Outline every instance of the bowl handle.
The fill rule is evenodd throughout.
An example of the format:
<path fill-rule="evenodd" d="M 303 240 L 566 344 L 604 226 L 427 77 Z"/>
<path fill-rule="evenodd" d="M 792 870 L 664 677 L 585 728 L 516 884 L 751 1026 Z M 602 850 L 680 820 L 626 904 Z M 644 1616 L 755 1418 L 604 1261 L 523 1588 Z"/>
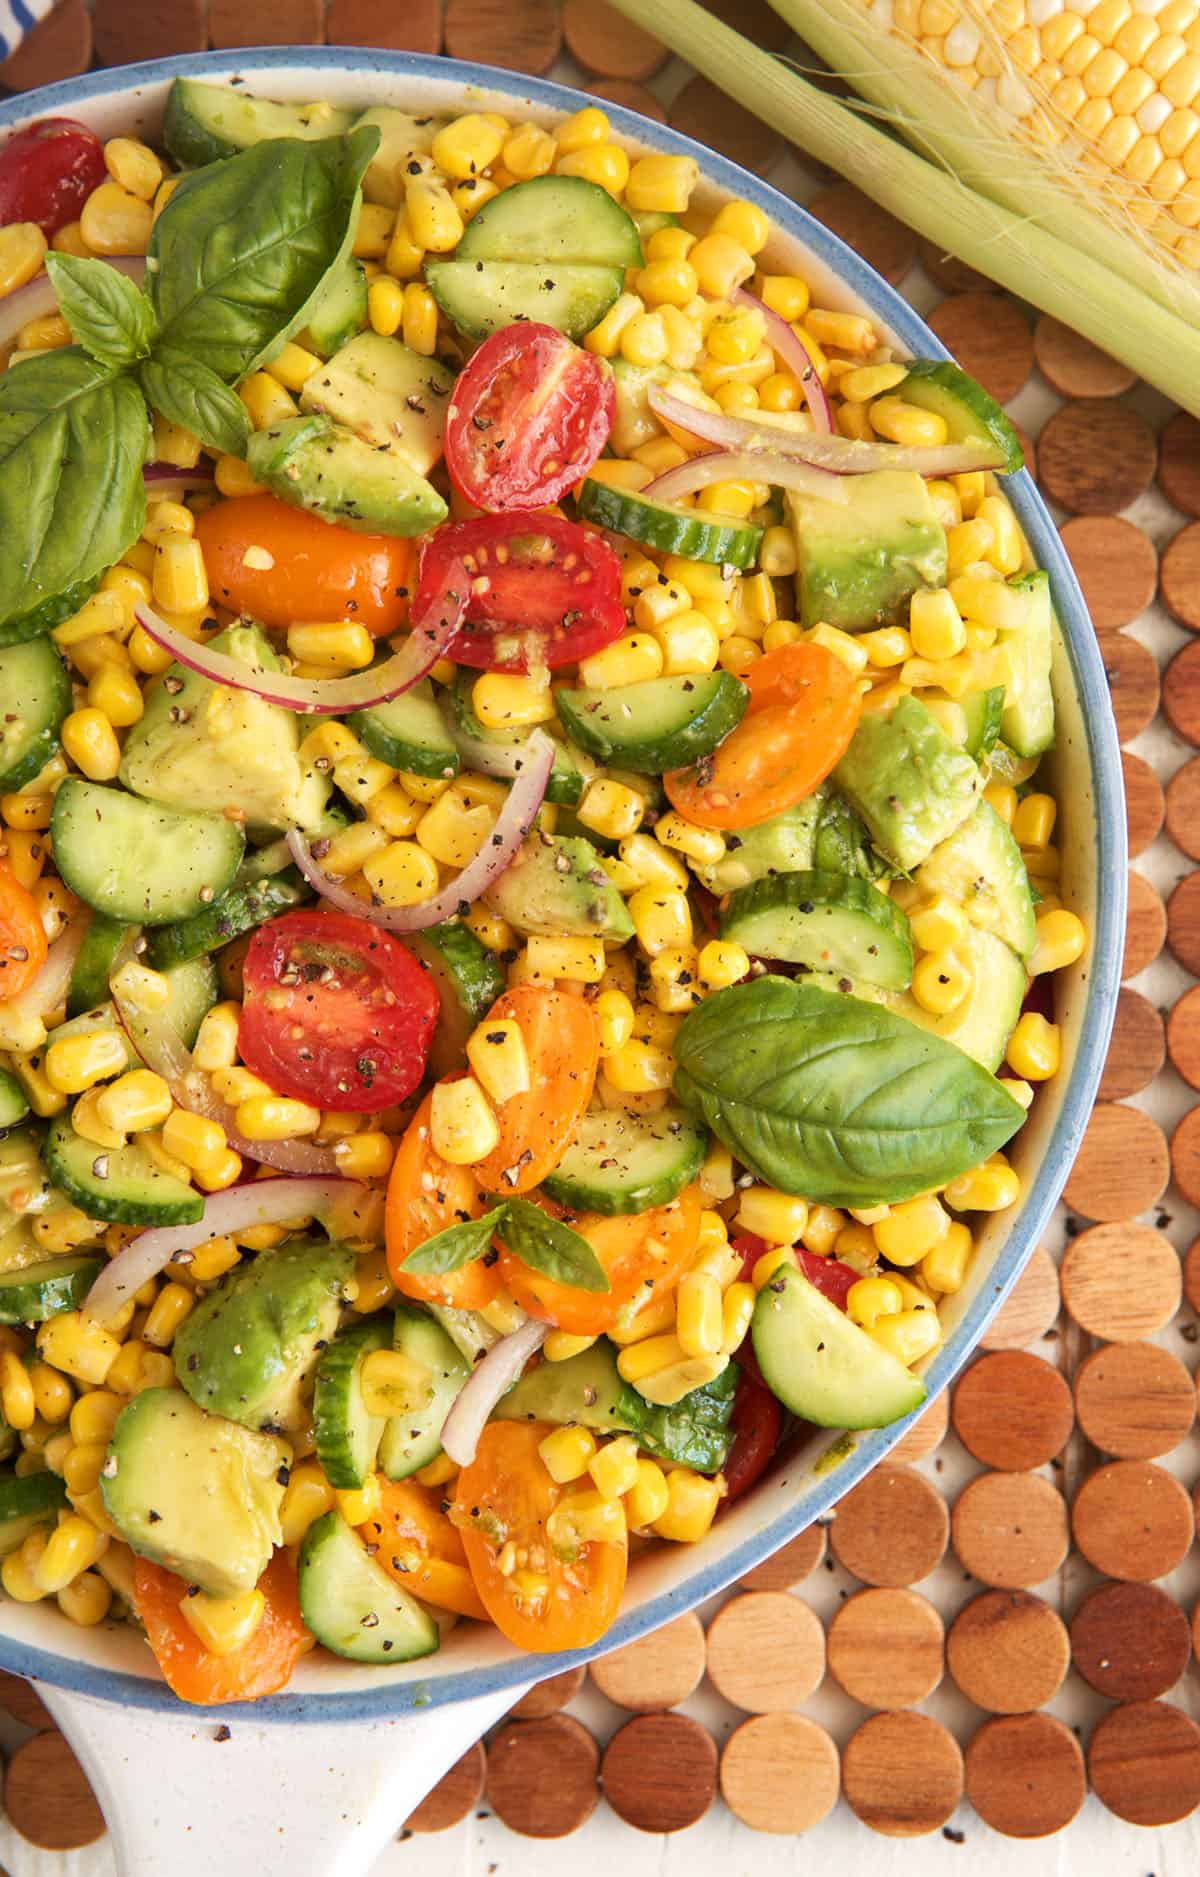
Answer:
<path fill-rule="evenodd" d="M 214 1869 L 241 1877 L 365 1877 L 379 1854 L 423 1796 L 478 1737 L 526 1692 L 519 1687 L 389 1720 L 288 1725 L 233 1721 L 224 1740 L 219 1709 L 170 1715 L 109 1704 L 39 1683 L 39 1692 L 88 1773 L 110 1830 L 119 1877 L 211 1877 Z"/>

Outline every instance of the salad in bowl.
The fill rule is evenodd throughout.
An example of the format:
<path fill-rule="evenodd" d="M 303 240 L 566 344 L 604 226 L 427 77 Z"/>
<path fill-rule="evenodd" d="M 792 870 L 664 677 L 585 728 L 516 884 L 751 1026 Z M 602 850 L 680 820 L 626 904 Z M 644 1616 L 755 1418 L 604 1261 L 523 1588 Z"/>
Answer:
<path fill-rule="evenodd" d="M 366 1666 L 426 1658 L 456 1622 L 487 1624 L 531 1652 L 590 1648 L 618 1617 L 631 1552 L 704 1543 L 727 1508 L 813 1431 L 881 1428 L 916 1410 L 983 1227 L 1022 1193 L 1008 1150 L 1064 1054 L 1052 982 L 1090 943 L 1058 886 L 1052 597 L 1004 491 L 1022 448 L 1002 409 L 949 361 L 902 358 L 871 316 L 825 304 L 821 280 L 771 266 L 768 216 L 750 199 L 704 205 L 690 155 L 630 152 L 594 105 L 558 121 L 275 102 L 244 87 L 177 78 L 156 143 L 47 117 L 0 153 L 0 1257 L 0 1586 L 16 1602 L 54 1601 L 72 1624 L 133 1623 L 182 1700 L 220 1703 L 273 1693 L 314 1646 Z"/>

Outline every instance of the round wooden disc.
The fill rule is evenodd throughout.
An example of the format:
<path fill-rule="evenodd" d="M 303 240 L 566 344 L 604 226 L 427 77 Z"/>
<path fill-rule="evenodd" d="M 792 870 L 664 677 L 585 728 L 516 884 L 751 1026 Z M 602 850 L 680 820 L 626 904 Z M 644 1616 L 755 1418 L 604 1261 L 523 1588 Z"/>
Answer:
<path fill-rule="evenodd" d="M 749 1718 L 730 1735 L 720 1759 L 721 1794 L 733 1815 L 753 1830 L 773 1834 L 796 1835 L 814 1826 L 833 1809 L 839 1794 L 839 1759 L 833 1739 L 815 1722 L 801 1715 L 780 1713 Z"/>
<path fill-rule="evenodd" d="M 975 1705 L 993 1713 L 1017 1713 L 1041 1707 L 1054 1697 L 1070 1665 L 1070 1648 L 1066 1627 L 1050 1604 L 1022 1589 L 984 1591 L 961 1609 L 951 1625 L 946 1642 L 947 1667 L 958 1688 Z"/>
<path fill-rule="evenodd" d="M 1165 800 L 1165 818 L 1167 833 L 1176 846 L 1191 859 L 1200 860 L 1200 756 L 1184 764 L 1167 782 Z"/>
<path fill-rule="evenodd" d="M 826 1535 L 824 1526 L 812 1525 L 739 1580 L 739 1587 L 746 1590 L 786 1590 L 806 1579 L 823 1561 L 826 1550 Z"/>
<path fill-rule="evenodd" d="M 1155 547 L 1144 531 L 1125 519 L 1112 515 L 1079 515 L 1067 521 L 1060 532 L 1097 631 L 1120 629 L 1129 624 L 1152 603 L 1157 586 L 1158 566 Z"/>
<path fill-rule="evenodd" d="M 1053 1260 L 1044 1247 L 1035 1247 L 1015 1285 L 980 1339 L 980 1347 L 987 1350 L 1024 1348 L 1041 1339 L 1053 1325 L 1058 1315 L 1060 1303 L 1058 1270 Z"/>
<path fill-rule="evenodd" d="M 1173 1179 L 1183 1196 L 1191 1205 L 1200 1205 L 1200 1108 L 1194 1107 L 1183 1116 L 1171 1139 L 1171 1166 Z"/>
<path fill-rule="evenodd" d="M 209 40 L 214 48 L 234 48 L 258 45 L 316 44 L 325 37 L 325 10 L 321 0 L 265 0 L 249 9 L 243 0 L 209 0 L 208 15 Z M 330 42 L 352 44 L 386 43 L 346 34 L 355 21 L 346 17 L 345 0 L 335 0 L 330 12 Z M 417 46 L 406 40 L 407 47 L 436 52 L 440 45 L 440 6 L 435 8 L 438 25 L 434 44 Z M 421 9 L 406 6 L 406 15 Z M 378 23 L 379 9 L 374 8 L 374 23 Z M 358 8 L 365 15 L 366 7 Z"/>
<path fill-rule="evenodd" d="M 700 0 L 705 9 L 766 50 L 780 52 L 789 44 L 790 28 L 786 20 L 774 12 L 765 0 Z"/>
<path fill-rule="evenodd" d="M 684 1714 L 662 1712 L 637 1716 L 620 1728 L 607 1745 L 601 1767 L 601 1781 L 609 1805 L 626 1823 L 646 1832 L 669 1833 L 688 1828 L 704 1816 L 716 1795 L 718 1752 L 713 1738 L 701 1724 Z"/>
<path fill-rule="evenodd" d="M 1137 991 L 1124 987 L 1120 990 L 1113 1031 L 1097 1096 L 1100 1101 L 1120 1100 L 1146 1088 L 1163 1067 L 1166 1051 L 1165 1026 L 1157 1008 Z"/>
<path fill-rule="evenodd" d="M 631 1644 L 602 1657 L 592 1664 L 591 1674 L 596 1687 L 615 1704 L 632 1712 L 652 1712 L 676 1706 L 691 1696 L 705 1672 L 705 1637 L 703 1627 L 695 1614 L 690 1612 Z"/>
<path fill-rule="evenodd" d="M 907 1588 L 866 1588 L 849 1599 L 835 1614 L 828 1629 L 829 1670 L 848 1695 L 868 1708 L 896 1709 L 914 1706 L 928 1697 L 942 1679 L 944 1654 L 944 1626 L 939 1612 L 922 1596 Z"/>
<path fill-rule="evenodd" d="M 103 65 L 114 66 L 152 58 L 203 50 L 207 43 L 207 8 L 204 0 L 148 0 L 148 4 L 131 7 L 128 0 L 95 0 L 93 18 L 95 55 Z"/>
<path fill-rule="evenodd" d="M 812 213 L 893 284 L 898 283 L 915 263 L 916 239 L 911 230 L 850 183 L 839 180 L 814 196 L 807 206 Z"/>
<path fill-rule="evenodd" d="M 1167 665 L 1162 682 L 1162 709 L 1170 726 L 1180 737 L 1194 745 L 1200 745 L 1200 644 L 1192 643 L 1184 646 Z"/>
<path fill-rule="evenodd" d="M 591 1734 L 574 1718 L 560 1713 L 541 1720 L 505 1722 L 493 1737 L 487 1749 L 486 1790 L 489 1804 L 503 1823 L 522 1834 L 546 1839 L 566 1836 L 585 1822 L 598 1802 L 599 1749 Z"/>
<path fill-rule="evenodd" d="M 1200 869 L 1184 876 L 1171 894 L 1167 904 L 1167 945 L 1177 962 L 1194 977 L 1200 977 Z"/>
<path fill-rule="evenodd" d="M 547 72 L 561 49 L 561 15 L 556 0 L 522 0 L 518 7 L 506 0 L 447 0 L 444 23 L 445 47 L 450 56 L 538 75 Z"/>
<path fill-rule="evenodd" d="M 38 1694 L 34 1685 L 24 1678 L 0 1671 L 0 1707 L 20 1723 L 36 1730 L 53 1729 L 55 1725 L 53 1718 Z"/>
<path fill-rule="evenodd" d="M 997 402 L 1005 403 L 1016 395 L 1028 379 L 1033 365 L 1033 340 L 1023 309 L 1014 299 L 992 293 L 968 292 L 945 299 L 927 315 L 928 323 L 966 371 L 976 378 Z"/>
<path fill-rule="evenodd" d="M 525 1720 L 541 1719 L 558 1712 L 579 1693 L 586 1678 L 586 1670 L 580 1666 L 537 1683 L 509 1712 L 509 1718 Z"/>
<path fill-rule="evenodd" d="M 1177 411 L 1167 424 L 1160 437 L 1158 479 L 1163 492 L 1174 506 L 1189 515 L 1200 516 L 1200 424 L 1185 411 Z"/>
<path fill-rule="evenodd" d="M 1196 1415 L 1196 1391 L 1191 1375 L 1174 1354 L 1152 1342 L 1126 1342 L 1095 1350 L 1081 1365 L 1075 1374 L 1075 1401 L 1080 1427 L 1090 1441 L 1104 1453 L 1123 1459 L 1150 1459 L 1173 1450 L 1190 1432 Z"/>
<path fill-rule="evenodd" d="M 707 78 L 695 76 L 686 83 L 669 107 L 668 118 L 672 127 L 714 149 L 757 175 L 765 175 L 782 152 L 782 142 L 775 130 L 730 97 Z"/>
<path fill-rule="evenodd" d="M 1193 522 L 1181 530 L 1169 543 L 1163 555 L 1161 567 L 1161 591 L 1164 602 L 1175 619 L 1191 631 L 1200 630 L 1200 523 Z"/>
<path fill-rule="evenodd" d="M 909 1429 L 890 1450 L 889 1457 L 891 1461 L 909 1463 L 925 1457 L 936 1449 L 945 1436 L 949 1422 L 949 1390 L 943 1389 L 929 1404 Z"/>
<path fill-rule="evenodd" d="M 98 1840 L 106 1830 L 103 1815 L 84 1771 L 63 1735 L 55 1730 L 35 1734 L 12 1753 L 4 1779 L 4 1809 L 12 1826 L 32 1844 L 52 1851 L 71 1851 Z"/>
<path fill-rule="evenodd" d="M 1127 850 L 1130 858 L 1136 857 L 1148 847 L 1162 829 L 1165 813 L 1164 790 L 1153 768 L 1142 757 L 1123 749 L 1121 755 L 1127 815 Z"/>
<path fill-rule="evenodd" d="M 1166 1138 L 1156 1122 L 1139 1110 L 1120 1103 L 1100 1103 L 1093 1109 L 1078 1153 L 1063 1192 L 1068 1207 L 1088 1218 L 1102 1222 L 1131 1219 L 1155 1204 L 1167 1184 L 1170 1167 Z"/>
<path fill-rule="evenodd" d="M 652 77 L 665 63 L 670 53 L 663 44 L 603 0 L 565 0 L 563 11 L 563 30 L 567 49 L 585 70 L 601 77 L 640 81 Z"/>
<path fill-rule="evenodd" d="M 832 1549 L 841 1565 L 864 1583 L 876 1586 L 895 1587 L 915 1584 L 934 1570 L 945 1553 L 949 1532 L 949 1520 L 944 1501 L 930 1480 L 908 1466 L 884 1463 L 877 1466 L 836 1507 L 830 1534 Z"/>
<path fill-rule="evenodd" d="M 1071 1730 L 1052 1714 L 1029 1712 L 995 1717 L 984 1722 L 971 1739 L 965 1753 L 965 1794 L 984 1822 L 1003 1835 L 1023 1839 L 1041 1838 L 1063 1829 L 1080 1811 L 1087 1791 L 1083 1751 Z"/>
<path fill-rule="evenodd" d="M 1087 1767 L 1092 1788 L 1105 1806 L 1118 1817 L 1141 1826 L 1167 1825 L 1187 1817 L 1200 1802 L 1200 1727 L 1178 1708 L 1161 1701 L 1138 1701 L 1114 1708 L 1097 1723 L 1087 1746 Z"/>
<path fill-rule="evenodd" d="M 1160 697 L 1160 682 L 1157 664 L 1152 654 L 1139 640 L 1124 632 L 1105 630 L 1097 634 L 1119 739 L 1123 742 L 1131 740 L 1152 722 L 1158 708 Z"/>
<path fill-rule="evenodd" d="M 1137 381 L 1135 373 L 1050 315 L 1043 314 L 1037 321 L 1034 332 L 1034 349 L 1038 367 L 1051 386 L 1063 397 L 1081 399 L 1118 396 L 1131 388 Z"/>
<path fill-rule="evenodd" d="M 93 43 L 92 17 L 82 0 L 59 0 L 51 13 L 36 23 L 24 39 L 0 66 L 0 86 L 16 92 L 30 90 L 86 71 L 91 63 Z"/>
<path fill-rule="evenodd" d="M 975 1459 L 989 1467 L 1010 1471 L 1029 1470 L 1045 1464 L 1062 1450 L 1072 1430 L 1074 1418 L 1070 1387 L 1055 1367 L 1038 1356 L 1020 1351 L 998 1351 L 982 1357 L 965 1370 L 953 1391 L 951 1417 L 955 1433 Z"/>
<path fill-rule="evenodd" d="M 952 1814 L 963 1793 L 963 1759 L 956 1741 L 940 1723 L 922 1713 L 903 1711 L 873 1715 L 863 1722 L 845 1745 L 842 1762 L 843 1794 L 856 1815 L 873 1830 L 892 1837 L 919 1837 L 940 1828 Z"/>
<path fill-rule="evenodd" d="M 1155 472 L 1157 447 L 1153 429 L 1135 410 L 1110 399 L 1075 400 L 1059 409 L 1046 423 L 1038 439 L 1040 479 L 1048 495 L 1077 514 L 1111 514 L 1128 506 L 1149 487 Z"/>
<path fill-rule="evenodd" d="M 802 1705 L 821 1683 L 825 1666 L 825 1635 L 819 1619 L 804 1601 L 785 1592 L 761 1591 L 736 1596 L 723 1605 L 709 1626 L 707 1637 L 707 1668 L 714 1687 L 731 1705 L 752 1713 L 777 1712 Z"/>
<path fill-rule="evenodd" d="M 1057 1570 L 1068 1553 L 1069 1539 L 1066 1505 L 1061 1495 L 1048 1481 L 1033 1473 L 987 1472 L 974 1479 L 960 1493 L 954 1505 L 952 1520 L 953 1547 L 965 1570 L 982 1583 L 1001 1589 L 1024 1588 L 1042 1583 Z"/>
<path fill-rule="evenodd" d="M 407 1831 L 419 1833 L 434 1833 L 448 1829 L 457 1824 L 478 1805 L 483 1791 L 486 1766 L 486 1757 L 482 1742 L 476 1742 L 443 1777 L 418 1805 L 405 1822 Z"/>
<path fill-rule="evenodd" d="M 1064 1305 L 1072 1319 L 1089 1334 L 1111 1342 L 1133 1341 L 1150 1336 L 1171 1320 L 1180 1304 L 1180 1270 L 1178 1257 L 1169 1240 L 1154 1227 L 1132 1220 L 1102 1224 L 1080 1233 L 1065 1249 L 1060 1273 Z"/>
<path fill-rule="evenodd" d="M 924 237 L 918 239 L 919 258 L 923 269 L 933 284 L 949 295 L 976 291 L 1000 291 L 986 276 Z"/>
<path fill-rule="evenodd" d="M 1091 1474 L 1076 1493 L 1072 1509 L 1072 1529 L 1076 1546 L 1096 1569 L 1116 1579 L 1143 1582 L 1163 1577 L 1178 1565 L 1191 1546 L 1195 1523 L 1191 1499 L 1181 1483 L 1162 1468 L 1147 1461 L 1117 1460 L 1101 1467 Z"/>
<path fill-rule="evenodd" d="M 1182 1677 L 1192 1651 L 1188 1620 L 1174 1600 L 1156 1585 L 1116 1582 L 1099 1585 L 1085 1597 L 1070 1622 L 1070 1636 L 1073 1665 L 1092 1688 L 1110 1700 L 1148 1700 L 1164 1693 Z"/>
<path fill-rule="evenodd" d="M 597 79 L 590 82 L 587 88 L 595 96 L 604 101 L 635 112 L 653 121 L 664 124 L 667 120 L 666 110 L 654 94 L 645 87 L 624 79 Z"/>
<path fill-rule="evenodd" d="M 1183 1289 L 1189 1307 L 1200 1314 L 1200 1237 L 1190 1246 L 1183 1260 Z"/>
<path fill-rule="evenodd" d="M 1157 958 L 1165 942 L 1167 925 L 1166 908 L 1154 887 L 1136 870 L 1130 869 L 1128 873 L 1127 905 L 1122 976 L 1125 980 L 1136 976 Z"/>

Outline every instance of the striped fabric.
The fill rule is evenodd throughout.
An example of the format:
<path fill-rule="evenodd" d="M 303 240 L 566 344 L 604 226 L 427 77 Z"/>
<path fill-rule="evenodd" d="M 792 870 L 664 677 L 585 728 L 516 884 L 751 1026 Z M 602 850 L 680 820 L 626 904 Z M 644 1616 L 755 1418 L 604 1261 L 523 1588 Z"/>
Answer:
<path fill-rule="evenodd" d="M 6 58 L 21 42 L 34 25 L 51 11 L 56 0 L 0 0 L 0 60 Z"/>

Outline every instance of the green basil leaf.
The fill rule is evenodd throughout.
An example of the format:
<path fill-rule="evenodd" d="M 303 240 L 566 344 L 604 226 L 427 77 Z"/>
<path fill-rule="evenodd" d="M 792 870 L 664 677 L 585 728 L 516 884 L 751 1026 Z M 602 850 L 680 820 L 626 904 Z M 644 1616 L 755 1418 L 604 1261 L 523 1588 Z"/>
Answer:
<path fill-rule="evenodd" d="M 328 276 L 349 250 L 358 213 L 361 177 L 379 142 L 378 129 L 364 126 L 345 137 L 318 140 L 270 139 L 184 176 L 155 224 L 148 253 L 147 279 L 164 349 L 188 354 L 230 383 L 249 373 L 303 325 Z"/>
<path fill-rule="evenodd" d="M 135 380 L 87 357 L 80 348 L 69 346 L 23 362 L 0 375 L 0 627 L 111 566 L 139 536 L 146 515 L 142 473 L 150 434 L 146 405 Z"/>
<path fill-rule="evenodd" d="M 131 365 L 148 354 L 154 330 L 154 313 L 146 295 L 115 267 L 98 259 L 50 252 L 46 257 L 46 269 L 56 293 L 60 309 L 77 344 L 99 362 L 117 367 Z"/>
<path fill-rule="evenodd" d="M 243 459 L 248 446 L 250 430 L 246 409 L 239 397 L 206 365 L 188 355 L 160 347 L 140 368 L 141 385 L 150 404 L 170 421 L 192 433 L 211 449 Z"/>
<path fill-rule="evenodd" d="M 501 1204 L 480 1217 L 448 1228 L 436 1234 L 411 1251 L 403 1262 L 403 1269 L 419 1276 L 440 1276 L 448 1274 L 478 1259 L 486 1253 L 506 1211 L 506 1204 Z"/>
<path fill-rule="evenodd" d="M 1000 1148 L 1019 1129 L 1025 1112 L 994 1077 L 955 1046 L 880 1005 L 767 975 L 715 994 L 685 1019 L 675 1038 L 676 1093 L 751 1172 L 774 1187 L 827 1205 L 850 1206 L 901 1200 L 940 1185 Z"/>
<path fill-rule="evenodd" d="M 515 1197 L 507 1201 L 506 1214 L 497 1233 L 507 1250 L 529 1266 L 557 1282 L 591 1292 L 609 1292 L 611 1284 L 595 1252 L 585 1238 L 567 1225 L 550 1217 L 529 1201 Z"/>

